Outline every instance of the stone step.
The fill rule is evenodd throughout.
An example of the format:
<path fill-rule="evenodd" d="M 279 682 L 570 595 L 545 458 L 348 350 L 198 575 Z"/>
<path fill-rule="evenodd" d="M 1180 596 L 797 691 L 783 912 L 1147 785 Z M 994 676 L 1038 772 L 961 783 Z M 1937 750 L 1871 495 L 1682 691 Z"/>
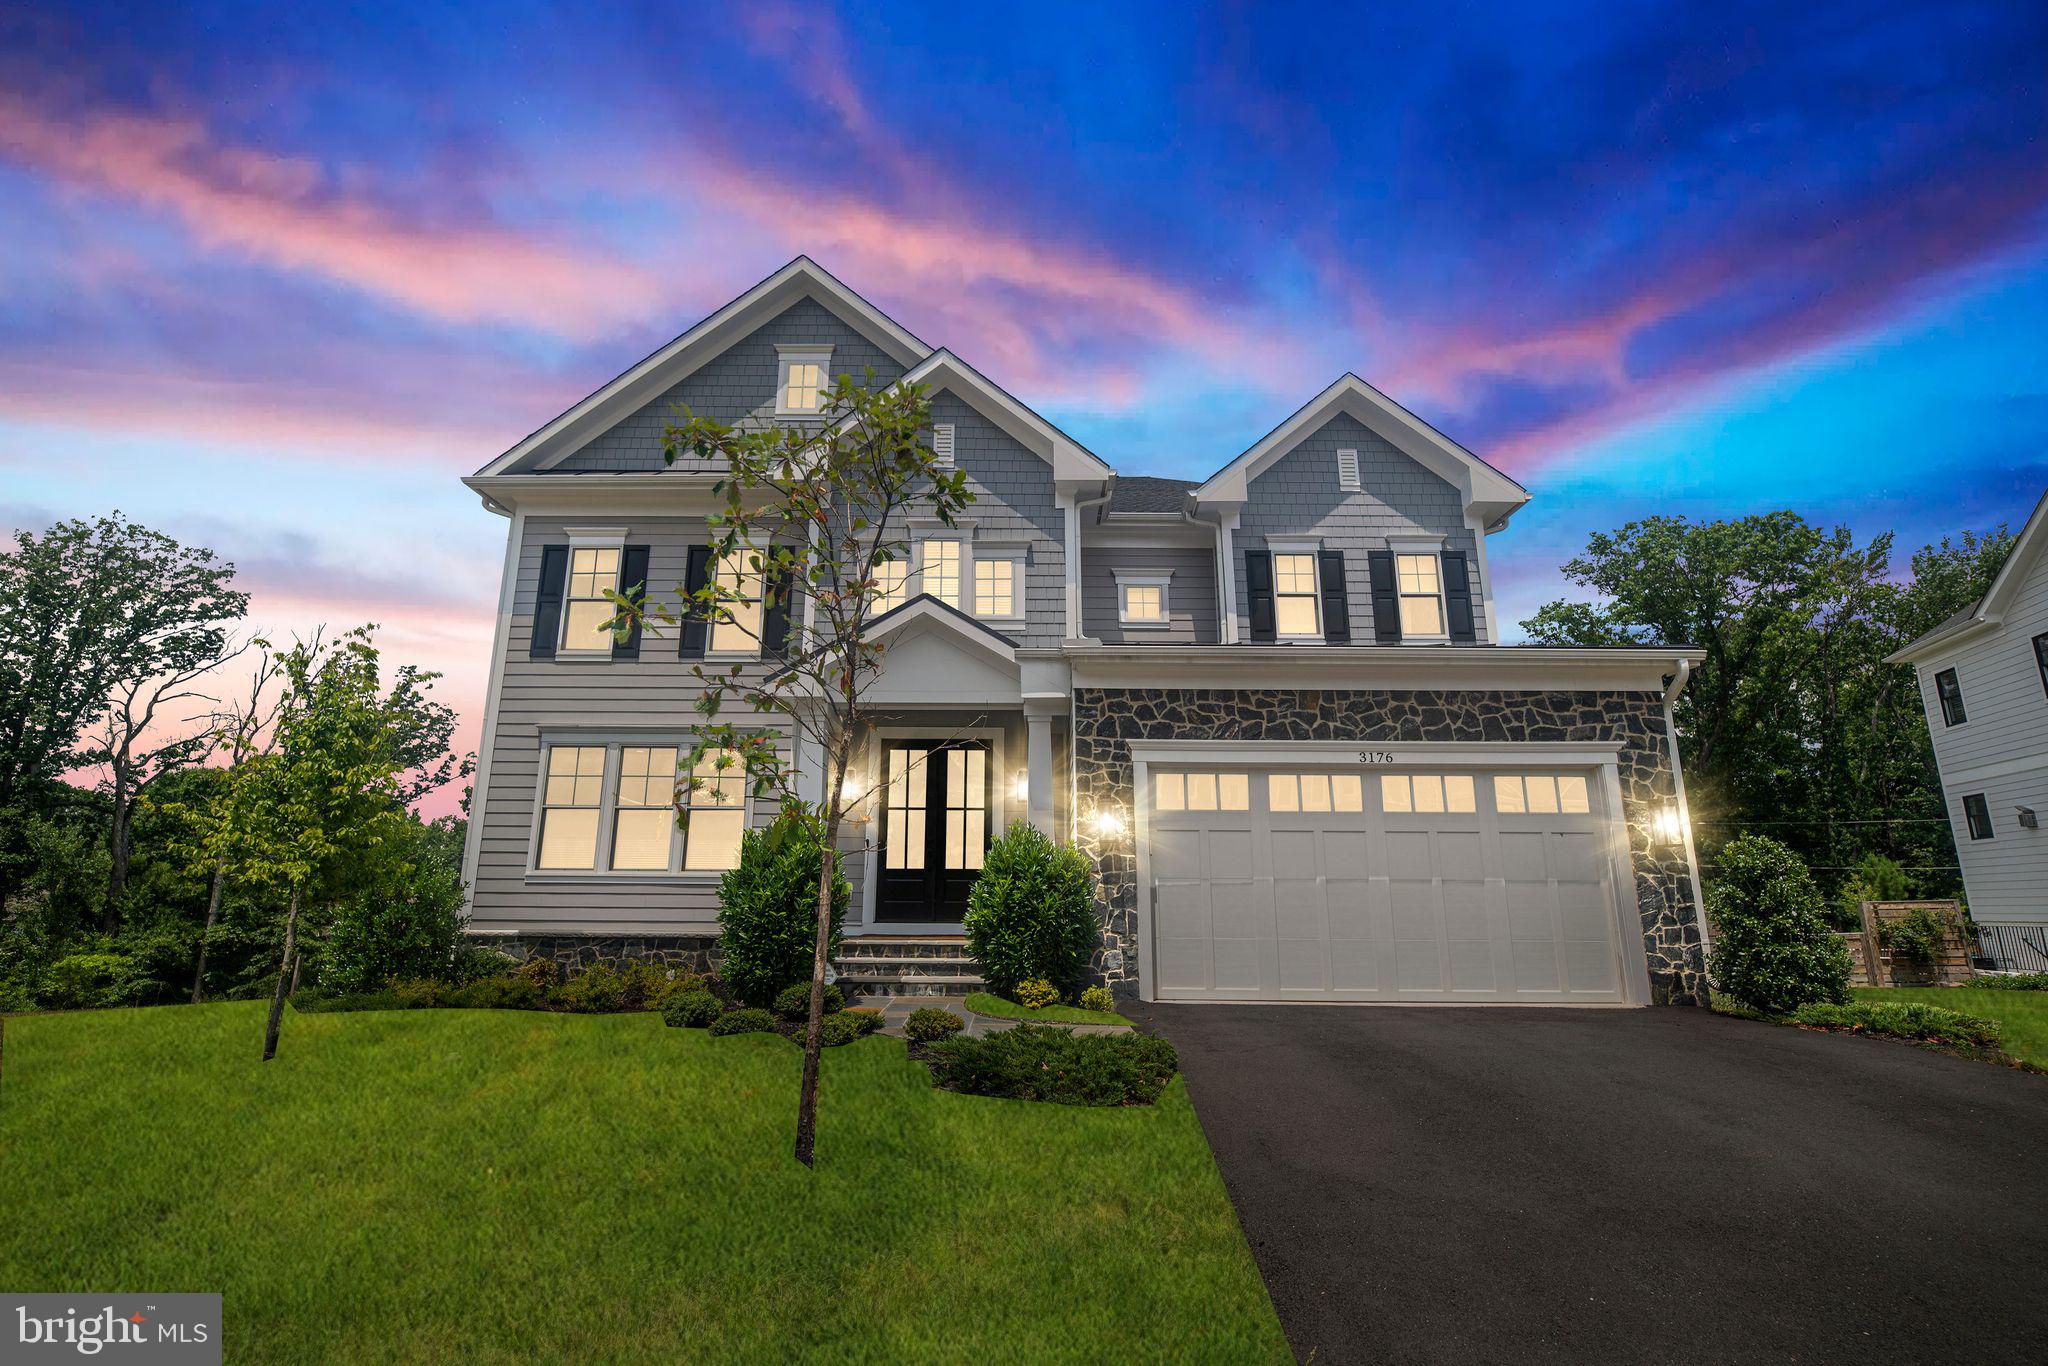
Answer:
<path fill-rule="evenodd" d="M 961 962 L 970 961 L 964 940 L 858 939 L 844 939 L 836 958 L 842 961 L 888 960 L 892 961 L 917 960 Z"/>
<path fill-rule="evenodd" d="M 862 975 L 937 976 L 952 975 L 978 975 L 978 964 L 966 958 L 925 958 L 866 956 L 847 958 L 843 956 L 834 960 L 835 969 L 843 974 Z"/>
<path fill-rule="evenodd" d="M 836 982 L 849 999 L 883 997 L 959 997 L 984 989 L 986 983 L 978 976 L 955 975 L 945 976 L 911 976 L 883 973 L 862 973 L 857 975 L 840 974 Z"/>

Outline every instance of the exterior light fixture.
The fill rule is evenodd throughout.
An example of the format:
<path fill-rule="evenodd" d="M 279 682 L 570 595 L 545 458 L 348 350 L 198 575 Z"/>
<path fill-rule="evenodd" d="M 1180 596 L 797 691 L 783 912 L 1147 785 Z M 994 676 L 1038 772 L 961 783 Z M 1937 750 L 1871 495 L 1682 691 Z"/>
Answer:
<path fill-rule="evenodd" d="M 1668 805 L 1657 809 L 1652 818 L 1652 834 L 1660 842 L 1666 844 L 1682 844 L 1686 835 L 1685 824 L 1676 805 Z"/>
<path fill-rule="evenodd" d="M 2021 827 L 2029 830 L 2038 829 L 2038 818 L 2035 809 L 2022 805 L 2017 807 L 2018 820 Z"/>
<path fill-rule="evenodd" d="M 1098 807 L 1093 818 L 1096 833 L 1105 838 L 1114 838 L 1123 835 L 1127 828 L 1126 822 L 1119 809 L 1112 806 Z"/>
<path fill-rule="evenodd" d="M 1013 781 L 1012 794 L 1015 800 L 1022 802 L 1027 801 L 1029 796 L 1029 776 L 1027 770 L 1019 770 L 1016 774 Z"/>
<path fill-rule="evenodd" d="M 840 793 L 842 812 L 852 819 L 859 819 L 858 812 L 863 794 L 862 784 L 850 774 L 842 782 Z"/>

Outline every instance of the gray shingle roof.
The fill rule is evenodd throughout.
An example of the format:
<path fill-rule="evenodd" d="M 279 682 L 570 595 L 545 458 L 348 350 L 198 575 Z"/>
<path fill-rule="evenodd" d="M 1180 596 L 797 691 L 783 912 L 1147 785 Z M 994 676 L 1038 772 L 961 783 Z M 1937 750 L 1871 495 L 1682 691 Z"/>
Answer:
<path fill-rule="evenodd" d="M 1116 482 L 1108 511 L 1112 513 L 1177 513 L 1185 509 L 1190 491 L 1199 486 L 1197 482 L 1163 477 L 1143 476 L 1120 476 Z"/>

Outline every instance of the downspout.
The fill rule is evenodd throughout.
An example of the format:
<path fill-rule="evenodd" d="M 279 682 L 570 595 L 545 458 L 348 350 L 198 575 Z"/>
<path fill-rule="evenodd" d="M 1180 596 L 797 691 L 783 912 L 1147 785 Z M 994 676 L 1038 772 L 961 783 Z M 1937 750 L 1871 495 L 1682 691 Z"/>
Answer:
<path fill-rule="evenodd" d="M 1691 885 L 1695 903 L 1696 922 L 1700 938 L 1703 961 L 1711 946 L 1709 928 L 1704 909 L 1704 898 L 1681 759 L 1675 732 L 1673 709 L 1676 698 L 1682 693 L 1691 672 L 1691 660 L 1680 656 L 1675 675 L 1663 694 L 1668 750 L 1672 767 Z"/>
<path fill-rule="evenodd" d="M 1068 507 L 1066 556 L 1067 562 L 1067 623 L 1065 638 L 1070 640 L 1083 639 L 1082 600 L 1080 529 L 1082 511 L 1104 505 L 1113 495 L 1115 479 L 1113 475 L 1103 483 L 1103 492 L 1097 497 L 1086 499 L 1076 498 Z"/>

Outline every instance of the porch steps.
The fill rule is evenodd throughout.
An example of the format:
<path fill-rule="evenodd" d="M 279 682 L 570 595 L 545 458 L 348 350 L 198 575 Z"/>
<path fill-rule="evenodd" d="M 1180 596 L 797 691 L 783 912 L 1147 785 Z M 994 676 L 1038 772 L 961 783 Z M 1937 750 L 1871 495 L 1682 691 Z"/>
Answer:
<path fill-rule="evenodd" d="M 905 996 L 960 997 L 986 986 L 961 937 L 868 936 L 843 940 L 834 965 L 840 987 L 849 996 Z"/>

